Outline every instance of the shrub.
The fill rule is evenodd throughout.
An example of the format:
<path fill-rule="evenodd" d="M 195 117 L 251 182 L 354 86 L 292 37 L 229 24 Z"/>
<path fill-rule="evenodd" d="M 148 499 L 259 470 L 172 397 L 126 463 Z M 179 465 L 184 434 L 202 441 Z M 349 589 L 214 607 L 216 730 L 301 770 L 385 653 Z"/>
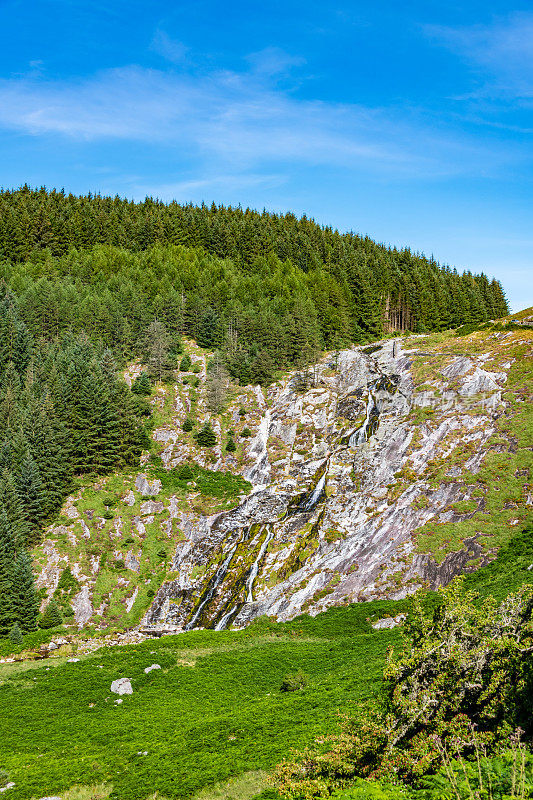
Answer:
<path fill-rule="evenodd" d="M 155 593 L 153 589 L 148 589 L 146 593 L 147 598 L 151 598 L 154 597 Z"/>
<path fill-rule="evenodd" d="M 23 635 L 20 627 L 18 623 L 19 622 L 15 622 L 11 629 L 9 633 L 9 638 L 13 645 L 20 646 L 23 644 Z"/>
<path fill-rule="evenodd" d="M 217 439 L 215 434 L 210 424 L 207 421 L 200 430 L 195 436 L 198 445 L 204 447 L 212 447 L 216 445 Z"/>
<path fill-rule="evenodd" d="M 164 549 L 160 549 L 157 553 L 158 558 L 163 559 L 163 560 L 167 558 L 167 551 Z"/>
<path fill-rule="evenodd" d="M 145 396 L 149 396 L 152 392 L 150 380 L 147 372 L 143 371 L 135 380 L 132 384 L 131 391 L 135 394 Z"/>
<path fill-rule="evenodd" d="M 179 370 L 182 372 L 187 372 L 191 370 L 192 363 L 190 357 L 187 353 L 186 355 L 184 355 L 180 362 L 179 366 Z"/>
<path fill-rule="evenodd" d="M 367 707 L 358 718 L 345 720 L 341 734 L 330 738 L 330 752 L 308 750 L 292 762 L 285 762 L 278 768 L 276 784 L 284 796 L 330 794 L 332 789 L 346 785 L 346 781 L 357 777 L 414 780 L 440 766 L 447 746 L 452 746 L 457 755 L 468 752 L 476 741 L 491 756 L 503 742 L 508 743 L 510 729 L 521 727 L 529 736 L 533 731 L 533 670 L 530 663 L 533 646 L 533 587 L 525 586 L 499 604 L 492 596 L 480 603 L 475 592 L 464 592 L 462 578 L 439 592 L 440 604 L 428 611 L 416 604 L 404 627 L 405 649 L 398 658 L 391 650 L 384 674 L 384 695 L 381 707 Z"/>
<path fill-rule="evenodd" d="M 466 759 L 461 756 L 452 758 L 446 749 L 442 751 L 443 765 L 436 774 L 425 777 L 420 781 L 421 789 L 418 793 L 426 800 L 440 800 L 447 797 L 453 797 L 458 800 L 490 800 L 507 798 L 517 800 L 533 797 L 533 756 L 512 736 L 512 747 L 491 758 L 486 757 L 482 749 L 476 746 L 474 756 Z"/>
<path fill-rule="evenodd" d="M 249 438 L 253 435 L 252 434 L 248 427 L 246 427 L 241 431 L 240 436 L 244 438 Z"/>
<path fill-rule="evenodd" d="M 182 427 L 182 431 L 189 432 L 193 430 L 194 426 L 194 424 L 192 420 L 188 417 L 184 420 Z"/>
<path fill-rule="evenodd" d="M 110 520 L 114 518 L 114 514 L 111 511 L 107 510 L 102 515 L 104 519 L 109 520 Z"/>
<path fill-rule="evenodd" d="M 125 569 L 125 563 L 124 559 L 115 559 L 114 565 L 116 570 L 121 570 Z"/>
<path fill-rule="evenodd" d="M 176 476 L 179 480 L 183 480 L 188 481 L 194 478 L 195 472 L 189 464 L 185 464 L 176 469 Z"/>
<path fill-rule="evenodd" d="M 236 450 L 236 445 L 234 439 L 230 437 L 227 443 L 225 448 L 227 452 L 235 452 Z"/>
<path fill-rule="evenodd" d="M 55 600 L 51 600 L 44 611 L 39 622 L 39 627 L 43 629 L 49 629 L 61 625 L 62 621 L 61 612 L 60 614 L 59 608 Z"/>
<path fill-rule="evenodd" d="M 245 417 L 246 415 L 246 411 L 242 405 L 239 409 L 238 413 L 240 417 Z"/>
<path fill-rule="evenodd" d="M 197 362 L 193 365 L 192 370 L 192 372 L 196 374 L 199 374 L 201 371 L 201 366 L 199 362 Z"/>
<path fill-rule="evenodd" d="M 72 574 L 70 567 L 66 567 L 61 574 L 58 583 L 56 591 L 64 591 L 70 594 L 74 593 L 78 591 L 80 587 L 79 583 Z M 46 597 L 46 590 L 45 595 Z"/>
<path fill-rule="evenodd" d="M 280 690 L 284 692 L 290 692 L 299 690 L 305 688 L 308 683 L 308 677 L 301 669 L 296 672 L 287 674 L 281 683 Z"/>

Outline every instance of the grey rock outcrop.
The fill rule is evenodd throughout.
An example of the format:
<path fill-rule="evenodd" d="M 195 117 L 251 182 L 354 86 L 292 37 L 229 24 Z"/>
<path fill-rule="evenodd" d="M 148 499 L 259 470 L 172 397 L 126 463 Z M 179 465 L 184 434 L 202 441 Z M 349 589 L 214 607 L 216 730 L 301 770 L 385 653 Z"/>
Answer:
<path fill-rule="evenodd" d="M 133 694 L 133 688 L 131 682 L 129 678 L 124 677 L 115 680 L 111 683 L 110 692 L 120 695 L 129 695 Z"/>

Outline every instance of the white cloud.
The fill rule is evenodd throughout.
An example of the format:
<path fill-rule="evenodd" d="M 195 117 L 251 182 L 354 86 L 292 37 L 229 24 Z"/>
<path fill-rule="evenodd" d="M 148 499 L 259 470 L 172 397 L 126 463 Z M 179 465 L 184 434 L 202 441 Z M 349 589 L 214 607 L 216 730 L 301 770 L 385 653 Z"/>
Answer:
<path fill-rule="evenodd" d="M 153 50 L 167 60 L 173 63 L 180 63 L 184 62 L 189 48 L 181 42 L 170 37 L 164 30 L 158 29 L 155 34 L 150 45 Z"/>
<path fill-rule="evenodd" d="M 489 25 L 478 25 L 454 28 L 444 26 L 428 25 L 423 28 L 427 35 L 454 51 L 480 71 L 490 82 L 485 88 L 487 94 L 491 93 L 516 97 L 533 98 L 533 13 L 516 13 L 504 20 L 498 20 Z"/>
<path fill-rule="evenodd" d="M 128 140 L 168 146 L 196 161 L 197 174 L 280 173 L 290 164 L 337 167 L 349 170 L 378 171 L 390 177 L 394 174 L 423 177 L 492 173 L 521 156 L 497 145 L 486 146 L 448 129 L 439 121 L 405 109 L 392 110 L 367 108 L 363 106 L 301 99 L 277 86 L 277 73 L 297 63 L 276 50 L 252 57 L 255 70 L 243 72 L 220 71 L 201 76 L 129 66 L 104 71 L 79 81 L 56 81 L 20 76 L 0 81 L 0 126 L 36 136 L 55 134 L 78 140 Z"/>
<path fill-rule="evenodd" d="M 277 47 L 269 47 L 259 51 L 248 55 L 247 60 L 253 68 L 255 73 L 260 75 L 271 76 L 280 75 L 289 72 L 292 67 L 300 66 L 305 63 L 305 59 L 291 55 Z"/>

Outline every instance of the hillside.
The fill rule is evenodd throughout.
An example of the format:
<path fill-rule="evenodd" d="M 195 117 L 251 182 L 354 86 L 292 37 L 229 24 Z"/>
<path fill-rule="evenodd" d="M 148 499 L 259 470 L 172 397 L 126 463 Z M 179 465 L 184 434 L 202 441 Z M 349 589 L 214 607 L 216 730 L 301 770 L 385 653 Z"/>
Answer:
<path fill-rule="evenodd" d="M 493 559 L 498 549 L 523 527 L 531 512 L 531 360 L 533 332 L 526 329 L 506 331 L 489 329 L 458 336 L 451 332 L 424 337 L 396 338 L 326 356 L 306 374 L 290 373 L 267 389 L 229 385 L 223 409 L 217 414 L 207 408 L 213 379 L 206 371 L 207 354 L 191 342 L 184 343 L 192 364 L 175 382 L 158 385 L 150 402 L 154 408 L 152 453 L 144 452 L 142 471 L 119 472 L 86 484 L 67 500 L 58 522 L 48 528 L 43 542 L 34 552 L 38 586 L 60 602 L 66 620 L 106 630 L 111 624 L 122 628 L 140 623 L 165 629 L 241 626 L 263 613 L 285 621 L 302 612 L 317 613 L 333 605 L 378 598 L 399 599 L 421 587 L 434 588 Z M 217 444 L 201 448 L 182 425 L 190 417 L 197 431 L 210 419 Z M 129 384 L 142 368 L 136 364 L 125 372 Z M 224 449 L 229 440 L 235 441 L 235 452 Z"/>

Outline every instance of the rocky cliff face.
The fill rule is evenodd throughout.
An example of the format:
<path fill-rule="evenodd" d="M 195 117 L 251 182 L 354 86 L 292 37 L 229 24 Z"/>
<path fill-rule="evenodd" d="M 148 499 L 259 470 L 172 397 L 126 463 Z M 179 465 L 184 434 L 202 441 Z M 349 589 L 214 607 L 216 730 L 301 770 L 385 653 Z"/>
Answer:
<path fill-rule="evenodd" d="M 252 485 L 251 493 L 230 509 L 210 514 L 195 503 L 195 496 L 164 495 L 160 483 L 139 475 L 120 493 L 120 504 L 140 507 L 126 531 L 120 506 L 107 524 L 110 538 L 132 540 L 127 554 L 121 547 L 126 572 L 114 580 L 130 581 L 118 602 L 98 591 L 99 566 L 76 570 L 81 589 L 72 601 L 79 624 L 98 617 L 93 599 L 116 612 L 121 602 L 127 615 L 136 605 L 144 627 L 179 628 L 242 626 L 263 613 L 285 621 L 304 611 L 315 615 L 329 606 L 381 597 L 400 598 L 422 586 L 436 587 L 490 559 L 510 528 L 521 523 L 531 502 L 529 484 L 531 449 L 523 435 L 523 401 L 530 385 L 523 384 L 523 365 L 531 355 L 532 333 L 480 333 L 458 339 L 445 335 L 396 339 L 328 355 L 308 374 L 309 386 L 302 391 L 301 375 L 290 375 L 263 394 L 259 387 L 237 391 L 214 426 L 219 435 L 241 424 L 243 404 L 253 435 L 236 458 L 221 450 L 201 452 L 185 439 L 180 425 L 191 409 L 191 399 L 177 392 L 171 403 L 170 419 L 153 433 L 161 445 L 163 463 L 170 469 L 192 457 L 216 470 L 226 469 L 244 476 Z M 157 591 L 151 600 L 145 589 L 153 580 L 142 567 L 148 527 L 157 527 L 173 550 L 164 574 L 156 570 Z M 51 589 L 69 555 L 60 554 L 54 527 L 40 552 L 47 554 L 40 581 Z M 200 420 L 208 417 L 201 382 L 195 413 Z M 83 537 L 88 526 L 81 514 L 79 521 Z M 499 488 L 493 484 L 499 475 L 505 479 Z M 132 580 L 135 573 L 143 575 L 143 582 Z M 205 382 L 204 362 L 199 377 Z"/>

